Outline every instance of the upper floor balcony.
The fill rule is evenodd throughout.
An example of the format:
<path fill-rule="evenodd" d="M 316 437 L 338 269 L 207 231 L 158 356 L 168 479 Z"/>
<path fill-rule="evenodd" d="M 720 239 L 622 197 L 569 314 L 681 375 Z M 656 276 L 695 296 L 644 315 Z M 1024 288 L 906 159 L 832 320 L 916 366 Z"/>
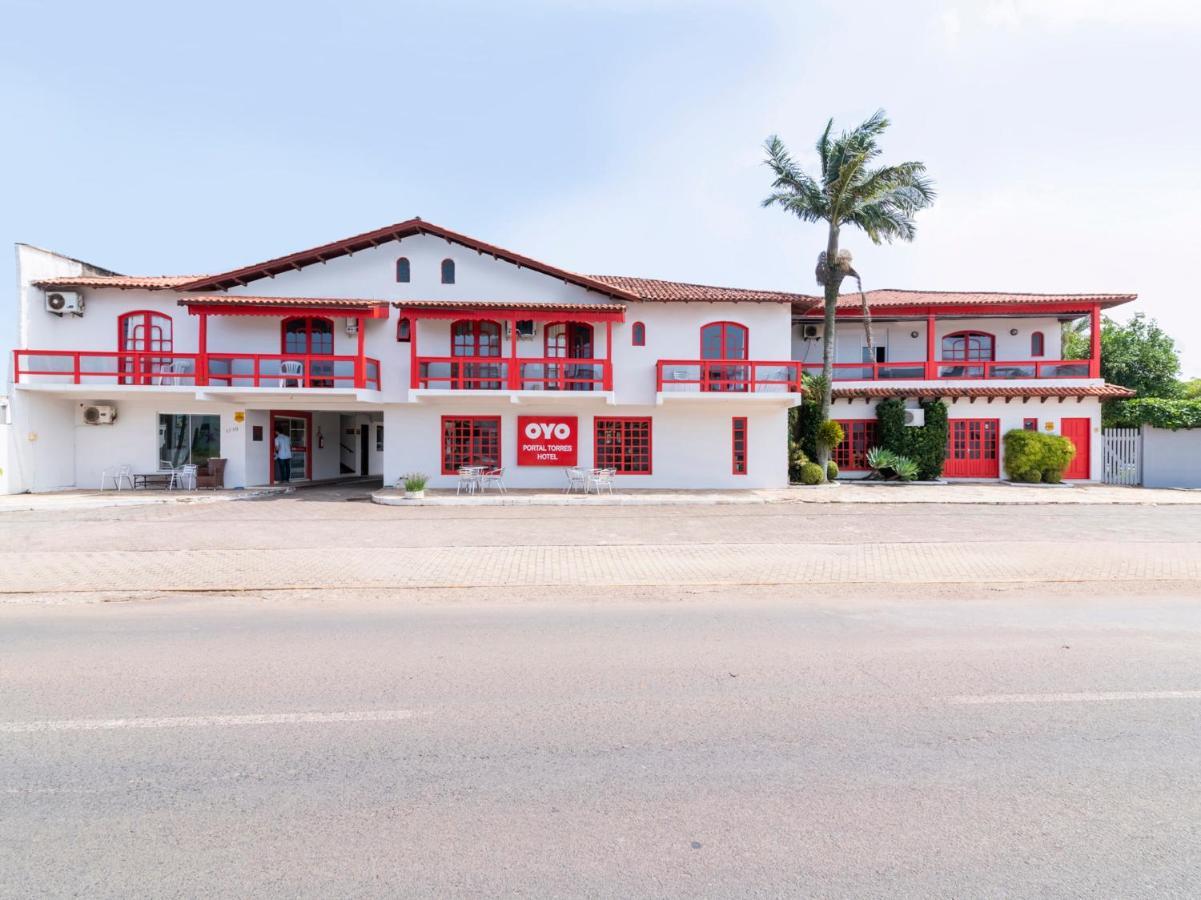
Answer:
<path fill-rule="evenodd" d="M 833 381 L 996 380 L 1025 379 L 1093 378 L 1091 360 L 1018 360 L 1008 361 L 951 359 L 945 360 L 880 363 L 834 363 L 833 370 Z M 805 363 L 802 370 L 807 374 L 816 376 L 822 373 L 822 364 Z"/>

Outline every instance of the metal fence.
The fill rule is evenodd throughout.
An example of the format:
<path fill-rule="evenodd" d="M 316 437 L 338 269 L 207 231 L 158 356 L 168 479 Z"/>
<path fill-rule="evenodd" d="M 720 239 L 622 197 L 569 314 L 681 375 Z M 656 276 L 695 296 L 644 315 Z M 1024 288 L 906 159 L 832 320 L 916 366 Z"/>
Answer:
<path fill-rule="evenodd" d="M 1103 431 L 1104 456 L 1103 461 L 1103 481 L 1108 484 L 1129 485 L 1140 485 L 1142 481 L 1142 439 L 1141 428 L 1110 428 Z"/>

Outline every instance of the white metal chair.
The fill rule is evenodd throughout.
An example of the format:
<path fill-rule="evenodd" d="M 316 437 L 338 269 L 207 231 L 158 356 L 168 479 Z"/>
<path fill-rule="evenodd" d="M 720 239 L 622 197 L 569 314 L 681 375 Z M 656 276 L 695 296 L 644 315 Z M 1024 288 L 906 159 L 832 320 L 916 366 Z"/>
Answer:
<path fill-rule="evenodd" d="M 503 466 L 486 469 L 480 476 L 480 487 L 481 491 L 490 486 L 494 487 L 503 494 L 508 492 L 503 482 L 504 470 Z"/>
<path fill-rule="evenodd" d="M 280 362 L 280 374 L 279 387 L 300 387 L 304 372 L 304 364 L 298 360 L 285 360 Z"/>
<path fill-rule="evenodd" d="M 160 386 L 174 386 L 187 383 L 188 379 L 179 376 L 192 374 L 186 361 L 178 360 L 159 364 L 157 372 L 157 381 Z"/>
<path fill-rule="evenodd" d="M 611 495 L 613 492 L 613 478 L 616 473 L 615 469 L 609 468 L 604 469 L 595 469 L 590 472 L 588 476 L 588 488 L 595 489 L 597 495 L 601 493 L 602 488 L 606 488 Z"/>
<path fill-rule="evenodd" d="M 177 487 L 184 490 L 196 490 L 197 486 L 197 474 L 198 466 L 195 464 L 186 464 L 181 467 L 172 471 L 168 489 L 174 489 Z"/>
<path fill-rule="evenodd" d="M 131 465 L 121 465 L 108 468 L 102 471 L 100 482 L 100 489 L 102 492 L 105 488 L 106 481 L 111 480 L 115 489 L 120 492 L 122 481 L 127 482 L 130 489 L 134 488 L 132 469 Z"/>
<path fill-rule="evenodd" d="M 564 493 L 570 493 L 577 488 L 586 493 L 587 491 L 587 473 L 583 468 L 577 467 L 570 467 L 565 469 L 565 474 L 568 482 L 566 487 Z"/>
<path fill-rule="evenodd" d="M 469 494 L 474 494 L 481 484 L 483 467 L 471 467 L 465 466 L 458 469 L 458 482 L 456 488 L 456 494 L 460 494 L 464 489 Z"/>

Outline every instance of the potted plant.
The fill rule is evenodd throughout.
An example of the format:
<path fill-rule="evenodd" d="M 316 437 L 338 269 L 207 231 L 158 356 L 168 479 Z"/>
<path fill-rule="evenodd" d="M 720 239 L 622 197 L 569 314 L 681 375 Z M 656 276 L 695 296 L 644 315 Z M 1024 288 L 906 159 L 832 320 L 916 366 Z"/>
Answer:
<path fill-rule="evenodd" d="M 405 499 L 422 499 L 425 495 L 425 488 L 429 479 L 427 475 L 420 473 L 409 473 L 403 477 L 404 495 Z"/>

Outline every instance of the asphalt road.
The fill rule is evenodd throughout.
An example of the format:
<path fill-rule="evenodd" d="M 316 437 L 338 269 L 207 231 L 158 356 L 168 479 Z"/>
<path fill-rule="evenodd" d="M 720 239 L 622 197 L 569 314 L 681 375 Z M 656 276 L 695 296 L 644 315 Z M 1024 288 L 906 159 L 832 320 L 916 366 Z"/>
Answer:
<path fill-rule="evenodd" d="M 323 589 L 241 594 L 131 594 L 119 603 L 0 604 L 0 897 L 299 896 L 1195 896 L 1201 873 L 1201 589 L 1190 581 L 1098 582 L 1085 578 L 1056 584 L 750 585 L 535 587 L 385 591 Z M 873 521 L 846 519 L 846 529 L 913 527 L 915 540 L 951 541 L 953 531 L 936 507 L 924 515 L 863 509 Z M 1187 512 L 1137 517 L 1132 542 L 1196 542 Z M 1056 529 L 1035 511 L 988 512 L 991 524 L 1040 537 L 1054 555 Z M 1105 540 L 1118 519 L 1100 510 L 1062 540 Z M 656 535 L 697 533 L 694 511 L 663 518 Z M 427 540 L 431 524 L 417 517 L 411 540 Z"/>

